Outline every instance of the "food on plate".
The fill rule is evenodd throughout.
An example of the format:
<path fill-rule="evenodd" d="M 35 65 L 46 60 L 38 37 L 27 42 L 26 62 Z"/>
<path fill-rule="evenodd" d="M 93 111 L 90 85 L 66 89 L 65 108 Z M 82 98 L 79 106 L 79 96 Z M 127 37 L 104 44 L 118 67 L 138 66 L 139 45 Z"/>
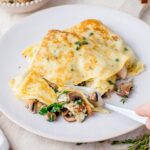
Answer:
<path fill-rule="evenodd" d="M 143 71 L 144 67 L 143 63 L 136 57 L 131 48 L 126 45 L 122 38 L 113 32 L 107 27 L 99 21 L 94 19 L 88 19 L 72 27 L 65 30 L 49 30 L 48 32 L 40 42 L 31 46 L 24 50 L 22 54 L 29 63 L 29 67 L 23 74 L 15 78 L 10 81 L 12 89 L 17 97 L 24 100 L 27 104 L 27 108 L 31 111 L 45 116 L 46 120 L 51 121 L 57 120 L 58 116 L 62 115 L 65 120 L 69 122 L 79 121 L 80 122 L 84 121 L 87 116 L 91 116 L 95 111 L 108 112 L 99 106 L 97 93 L 90 93 L 86 96 L 83 92 L 72 89 L 67 89 L 67 85 L 74 85 L 90 87 L 95 89 L 100 93 L 103 98 L 110 96 L 113 92 L 125 99 L 130 95 L 133 87 L 133 81 L 129 80 Z"/>

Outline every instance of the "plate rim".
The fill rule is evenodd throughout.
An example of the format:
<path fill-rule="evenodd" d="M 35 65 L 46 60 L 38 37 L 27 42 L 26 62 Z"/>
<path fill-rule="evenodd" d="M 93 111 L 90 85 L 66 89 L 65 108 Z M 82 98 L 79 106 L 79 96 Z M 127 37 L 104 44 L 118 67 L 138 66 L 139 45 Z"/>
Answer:
<path fill-rule="evenodd" d="M 0 111 L 8 118 L 13 122 L 24 129 L 39 136 L 53 140 L 64 142 L 68 142 L 75 143 L 82 142 L 80 143 L 89 142 L 87 143 L 93 142 L 106 140 L 117 137 L 135 130 L 142 126 L 141 124 L 135 126 L 130 128 L 130 129 L 125 130 L 125 131 L 120 133 L 116 133 L 116 134 L 107 138 L 101 138 L 99 141 L 97 138 L 89 139 L 89 140 L 87 139 L 82 141 L 77 139 L 76 140 L 69 138 L 71 139 L 64 137 L 60 136 L 48 135 L 44 133 L 41 131 L 35 129 L 19 122 L 19 120 L 15 120 L 8 111 L 4 108 L 3 107 L 0 102 Z M 91 5 L 87 4 L 81 5 L 83 4 L 66 4 L 68 5 L 64 5 L 52 7 L 42 10 L 41 10 L 30 15 L 21 20 L 19 23 L 17 23 L 8 29 L 0 38 L 0 44 L 3 39 L 8 34 L 18 26 L 22 24 L 27 20 L 39 14 L 50 10 L 51 9 L 60 8 L 60 9 L 64 7 L 95 7 L 100 9 L 104 9 L 120 13 L 120 14 L 125 15 L 133 20 L 134 20 L 139 23 L 145 25 L 143 26 L 147 26 L 150 29 L 149 25 L 147 24 L 143 21 L 138 18 L 135 17 L 130 15 L 127 13 L 120 10 L 118 10 L 111 8 L 103 6 Z"/>

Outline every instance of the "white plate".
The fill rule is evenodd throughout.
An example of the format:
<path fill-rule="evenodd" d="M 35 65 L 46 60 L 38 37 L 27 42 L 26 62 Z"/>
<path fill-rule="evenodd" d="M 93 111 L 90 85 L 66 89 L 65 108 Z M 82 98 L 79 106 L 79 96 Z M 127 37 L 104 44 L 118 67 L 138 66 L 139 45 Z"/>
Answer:
<path fill-rule="evenodd" d="M 65 6 L 55 7 L 36 13 L 31 16 L 27 18 L 17 25 L 8 31 L 0 41 L 0 64 L 1 68 L 0 79 L 0 107 L 3 113 L 9 117 L 13 121 L 22 127 L 34 133 L 48 138 L 57 140 L 61 141 L 74 142 L 88 142 L 99 141 L 111 138 L 126 133 L 135 129 L 141 126 L 140 124 L 118 114 L 113 112 L 108 115 L 96 114 L 92 117 L 88 118 L 84 123 L 68 123 L 64 121 L 60 118 L 57 122 L 52 123 L 46 122 L 44 118 L 39 115 L 35 115 L 30 113 L 24 108 L 24 104 L 20 101 L 17 101 L 8 85 L 8 81 L 13 77 L 19 72 L 21 72 L 18 66 L 22 66 L 23 69 L 27 64 L 25 60 L 21 57 L 21 53 L 24 48 L 33 43 L 39 42 L 45 33 L 50 29 L 64 29 L 73 25 L 85 19 L 90 18 L 94 18 L 99 19 L 117 33 L 121 35 L 124 39 L 134 50 L 146 66 L 146 71 L 140 75 L 135 79 L 135 86 L 134 93 L 127 103 L 125 104 L 120 103 L 118 98 L 114 97 L 111 98 L 110 102 L 116 105 L 123 107 L 132 109 L 138 105 L 148 101 L 150 98 L 149 94 L 150 78 L 150 40 L 150 28 L 146 24 L 139 20 L 126 14 L 112 9 L 94 6 L 82 5 L 67 5 Z"/>

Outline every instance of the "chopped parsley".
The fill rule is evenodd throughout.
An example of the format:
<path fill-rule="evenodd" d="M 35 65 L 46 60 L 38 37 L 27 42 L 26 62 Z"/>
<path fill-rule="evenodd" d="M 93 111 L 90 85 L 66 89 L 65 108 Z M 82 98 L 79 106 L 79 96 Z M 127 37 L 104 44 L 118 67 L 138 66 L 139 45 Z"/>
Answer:
<path fill-rule="evenodd" d="M 49 112 L 54 112 L 52 113 L 61 112 L 61 110 L 63 107 L 65 103 L 65 102 L 62 103 L 54 103 L 48 106 L 42 107 L 39 112 L 40 115 L 44 115 L 48 113 Z"/>
<path fill-rule="evenodd" d="M 54 92 L 57 93 L 58 91 L 58 89 L 57 88 L 53 88 Z"/>
<path fill-rule="evenodd" d="M 76 100 L 75 103 L 79 105 L 83 104 L 82 103 L 82 100 L 80 99 L 78 100 Z"/>
<path fill-rule="evenodd" d="M 91 36 L 95 34 L 92 32 L 88 34 L 90 35 L 88 36 Z"/>
<path fill-rule="evenodd" d="M 117 62 L 120 60 L 117 58 L 114 60 Z"/>
<path fill-rule="evenodd" d="M 76 47 L 77 52 L 80 48 L 81 47 Z"/>
<path fill-rule="evenodd" d="M 61 110 L 63 107 L 65 103 L 65 102 L 61 103 L 54 103 L 49 106 L 48 105 L 48 110 L 51 112 L 57 113 L 55 112 L 61 112 Z"/>
<path fill-rule="evenodd" d="M 79 46 L 81 46 L 81 42 L 80 41 L 76 41 L 75 44 Z"/>
<path fill-rule="evenodd" d="M 86 37 L 83 37 L 83 40 L 86 40 Z"/>
<path fill-rule="evenodd" d="M 83 41 L 82 44 L 83 45 L 87 45 L 89 43 L 87 41 Z"/>
<path fill-rule="evenodd" d="M 127 101 L 128 97 L 129 96 L 123 96 L 121 100 L 119 101 L 122 102 L 124 105 L 126 101 Z"/>
<path fill-rule="evenodd" d="M 82 41 L 77 41 L 76 40 L 75 45 L 77 45 L 76 50 L 79 50 L 80 49 L 82 45 L 87 45 L 89 43 L 87 42 L 85 37 L 83 37 Z"/>
<path fill-rule="evenodd" d="M 67 94 L 71 91 L 65 90 L 60 93 L 62 94 Z"/>
<path fill-rule="evenodd" d="M 125 46 L 124 51 L 128 51 L 128 50 Z"/>
<path fill-rule="evenodd" d="M 44 115 L 48 113 L 47 107 L 45 106 L 46 107 L 42 107 L 39 112 L 40 115 Z"/>

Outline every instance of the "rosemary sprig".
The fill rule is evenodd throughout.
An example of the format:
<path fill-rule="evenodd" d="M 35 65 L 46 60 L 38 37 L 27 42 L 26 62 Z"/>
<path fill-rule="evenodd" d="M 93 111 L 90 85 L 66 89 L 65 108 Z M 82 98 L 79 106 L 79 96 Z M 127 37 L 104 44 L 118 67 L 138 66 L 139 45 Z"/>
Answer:
<path fill-rule="evenodd" d="M 130 146 L 128 146 L 128 150 L 150 150 L 150 135 L 148 134 L 146 134 L 140 137 L 138 137 L 134 139 L 127 139 L 123 141 L 112 141 L 111 145 L 112 143 L 112 145 L 125 144 L 130 144 Z"/>

